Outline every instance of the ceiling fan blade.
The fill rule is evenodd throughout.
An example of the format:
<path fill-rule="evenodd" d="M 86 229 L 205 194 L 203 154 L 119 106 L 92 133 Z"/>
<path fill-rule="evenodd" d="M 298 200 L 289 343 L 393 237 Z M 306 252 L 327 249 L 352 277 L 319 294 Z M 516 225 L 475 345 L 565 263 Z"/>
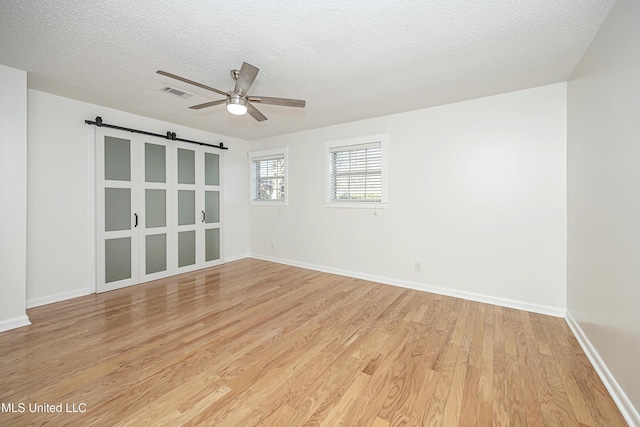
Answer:
<path fill-rule="evenodd" d="M 226 103 L 227 99 L 222 99 L 224 100 L 220 100 L 208 102 L 192 106 L 188 108 L 193 109 L 197 110 L 209 107 Z"/>
<path fill-rule="evenodd" d="M 243 62 L 242 66 L 239 72 L 236 82 L 234 90 L 235 93 L 241 96 L 245 95 L 246 93 L 253 83 L 258 73 L 259 69 L 256 67 L 245 62 Z"/>
<path fill-rule="evenodd" d="M 227 93 L 209 86 L 202 84 L 180 76 L 160 70 L 157 70 L 156 73 L 164 76 L 184 82 L 213 92 L 217 93 L 226 97 Z"/>
<path fill-rule="evenodd" d="M 293 107 L 304 108 L 306 104 L 306 101 L 302 100 L 282 98 L 267 97 L 255 96 L 250 96 L 249 101 L 258 103 L 267 104 L 278 105 L 282 106 Z"/>
<path fill-rule="evenodd" d="M 251 103 L 247 102 L 247 106 L 248 112 L 253 118 L 259 122 L 261 122 L 267 120 L 267 117 L 262 114 L 258 109 L 254 107 Z"/>

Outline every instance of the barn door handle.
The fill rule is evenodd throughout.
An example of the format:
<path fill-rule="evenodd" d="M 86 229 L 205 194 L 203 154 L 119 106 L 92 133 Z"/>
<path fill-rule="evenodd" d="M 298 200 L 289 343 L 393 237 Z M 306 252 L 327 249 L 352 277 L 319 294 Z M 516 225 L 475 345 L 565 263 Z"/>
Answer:
<path fill-rule="evenodd" d="M 206 220 L 206 213 L 203 209 L 202 214 L 202 222 L 204 223 Z"/>
<path fill-rule="evenodd" d="M 134 213 L 134 220 L 135 218 L 134 228 L 138 226 L 138 214 L 136 213 Z"/>

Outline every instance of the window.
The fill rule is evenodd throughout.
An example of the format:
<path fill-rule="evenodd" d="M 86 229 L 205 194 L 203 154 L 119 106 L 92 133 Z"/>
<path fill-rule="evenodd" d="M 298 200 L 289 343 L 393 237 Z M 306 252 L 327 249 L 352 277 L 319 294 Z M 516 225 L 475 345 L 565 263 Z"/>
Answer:
<path fill-rule="evenodd" d="M 325 146 L 327 154 L 328 183 L 327 188 L 327 206 L 372 207 L 385 207 L 386 203 L 386 135 L 371 135 L 373 136 L 362 137 L 345 140 L 327 142 Z"/>
<path fill-rule="evenodd" d="M 249 152 L 250 168 L 251 175 L 250 180 L 250 202 L 253 204 L 271 204 L 282 205 L 287 203 L 287 179 L 286 170 L 287 156 L 288 152 L 287 148 L 272 149 Z"/>

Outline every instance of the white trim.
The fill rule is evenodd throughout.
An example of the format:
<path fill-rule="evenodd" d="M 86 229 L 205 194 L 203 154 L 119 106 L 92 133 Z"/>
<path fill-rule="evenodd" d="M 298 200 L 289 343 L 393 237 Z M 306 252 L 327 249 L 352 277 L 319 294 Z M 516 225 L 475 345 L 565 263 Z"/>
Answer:
<path fill-rule="evenodd" d="M 356 138 L 359 140 L 366 140 L 370 142 L 356 143 L 349 143 L 350 140 L 346 140 L 344 145 L 336 145 L 341 142 L 331 141 L 326 143 L 329 152 L 337 152 L 355 150 L 359 150 L 369 148 L 378 148 L 378 144 L 382 138 L 375 135 L 369 137 Z"/>
<path fill-rule="evenodd" d="M 96 131 L 95 126 L 87 125 L 88 143 L 88 164 L 89 176 L 88 180 L 89 200 L 89 211 L 90 233 L 89 252 L 90 256 L 89 271 L 89 290 L 92 294 L 97 292 L 97 250 L 96 252 L 97 244 L 96 211 L 97 207 L 96 202 L 97 189 L 96 174 Z M 29 301 L 27 301 L 27 307 L 29 307 Z"/>
<path fill-rule="evenodd" d="M 90 286 L 86 288 L 62 293 L 26 300 L 26 305 L 27 309 L 46 305 L 67 300 L 88 295 L 96 292 L 92 290 Z"/>
<path fill-rule="evenodd" d="M 380 133 L 364 135 L 346 138 L 342 139 L 330 140 L 325 142 L 325 149 L 330 150 L 330 149 L 339 147 L 342 148 L 347 148 L 350 146 L 356 146 L 358 145 L 365 146 L 374 142 L 384 142 L 388 141 L 388 133 L 384 132 L 380 132 Z"/>
<path fill-rule="evenodd" d="M 249 200 L 249 205 L 258 206 L 276 206 L 280 207 L 284 206 L 288 206 L 288 200 L 255 200 L 251 199 L 253 200 Z M 286 197 L 286 183 L 285 185 L 285 199 Z"/>
<path fill-rule="evenodd" d="M 596 349 L 582 329 L 577 321 L 574 319 L 569 310 L 567 310 L 565 320 L 605 386 L 627 423 L 631 426 L 640 426 L 640 415 L 622 389 L 600 356 Z"/>
<path fill-rule="evenodd" d="M 27 315 L 23 315 L 25 316 L 21 316 L 14 318 L 5 320 L 0 322 L 0 332 L 2 332 L 14 329 L 25 326 L 32 325 Z"/>
<path fill-rule="evenodd" d="M 394 286 L 453 297 L 510 308 L 558 317 L 564 317 L 566 312 L 564 308 L 537 304 L 469 292 L 440 287 L 421 283 L 386 277 L 316 265 L 251 253 L 250 257 L 257 259 L 313 270 L 371 281 Z"/>
<path fill-rule="evenodd" d="M 250 258 L 250 254 L 248 253 L 242 253 L 244 254 L 235 255 L 227 257 L 224 260 L 225 263 L 236 261 L 243 259 Z"/>
<path fill-rule="evenodd" d="M 336 208 L 346 208 L 369 209 L 386 209 L 389 203 L 385 202 L 374 202 L 354 201 L 350 202 L 330 201 L 325 201 L 324 203 L 325 207 Z"/>
<path fill-rule="evenodd" d="M 288 151 L 288 146 L 283 147 L 279 147 L 266 149 L 249 151 L 248 153 L 249 159 L 254 160 L 265 160 L 282 158 Z"/>

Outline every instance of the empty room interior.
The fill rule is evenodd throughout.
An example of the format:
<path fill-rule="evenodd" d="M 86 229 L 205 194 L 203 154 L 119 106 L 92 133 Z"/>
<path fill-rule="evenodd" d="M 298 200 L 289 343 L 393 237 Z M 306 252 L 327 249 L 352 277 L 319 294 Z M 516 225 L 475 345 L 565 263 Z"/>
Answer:
<path fill-rule="evenodd" d="M 212 2 L 194 0 L 149 2 L 6 1 L 0 5 L 0 425 L 411 426 L 640 426 L 640 2 L 633 0 L 438 1 Z"/>

